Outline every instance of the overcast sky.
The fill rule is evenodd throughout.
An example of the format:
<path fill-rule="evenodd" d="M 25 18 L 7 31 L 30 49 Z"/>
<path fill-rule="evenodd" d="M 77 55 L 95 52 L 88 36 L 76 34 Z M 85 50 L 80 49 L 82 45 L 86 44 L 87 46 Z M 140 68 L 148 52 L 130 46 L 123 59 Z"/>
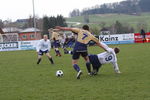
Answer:
<path fill-rule="evenodd" d="M 35 4 L 35 12 L 39 17 L 43 17 L 45 15 L 51 16 L 55 16 L 59 14 L 64 15 L 62 16 L 68 17 L 70 12 L 74 9 L 76 8 L 80 10 L 82 10 L 84 8 L 91 7 L 97 5 L 104 4 L 102 3 L 106 3 L 119 2 L 124 0 L 34 0 Z M 0 0 L 0 19 L 5 20 L 10 19 L 14 20 L 19 19 L 28 18 L 30 17 L 28 16 L 33 14 L 32 5 L 32 0 Z"/>

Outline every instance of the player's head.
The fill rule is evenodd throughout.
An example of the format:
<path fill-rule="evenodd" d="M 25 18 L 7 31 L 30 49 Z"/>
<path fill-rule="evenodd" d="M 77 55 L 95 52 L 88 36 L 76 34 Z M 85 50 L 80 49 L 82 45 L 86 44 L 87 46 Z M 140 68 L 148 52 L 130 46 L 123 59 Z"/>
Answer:
<path fill-rule="evenodd" d="M 120 49 L 116 47 L 115 46 L 114 50 L 116 54 L 120 52 Z"/>
<path fill-rule="evenodd" d="M 48 39 L 48 35 L 43 35 L 43 39 L 46 41 Z"/>
<path fill-rule="evenodd" d="M 81 27 L 85 30 L 88 30 L 89 32 L 89 26 L 88 25 L 84 25 Z"/>

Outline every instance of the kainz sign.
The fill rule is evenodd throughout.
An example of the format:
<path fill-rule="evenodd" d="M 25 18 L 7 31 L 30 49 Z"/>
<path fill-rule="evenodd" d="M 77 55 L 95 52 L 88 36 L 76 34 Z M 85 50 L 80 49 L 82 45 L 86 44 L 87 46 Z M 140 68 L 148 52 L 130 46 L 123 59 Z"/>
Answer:
<path fill-rule="evenodd" d="M 118 37 L 109 37 L 111 36 L 108 37 L 100 36 L 100 40 L 103 41 L 118 41 Z"/>
<path fill-rule="evenodd" d="M 100 35 L 99 37 L 100 41 L 101 41 L 107 44 L 123 44 L 134 43 L 134 34 L 116 34 L 114 35 Z"/>
<path fill-rule="evenodd" d="M 18 49 L 18 42 L 7 42 L 9 43 L 5 42 L 7 43 L 0 43 L 0 50 L 5 50 L 8 49 L 6 50 L 13 49 Z"/>

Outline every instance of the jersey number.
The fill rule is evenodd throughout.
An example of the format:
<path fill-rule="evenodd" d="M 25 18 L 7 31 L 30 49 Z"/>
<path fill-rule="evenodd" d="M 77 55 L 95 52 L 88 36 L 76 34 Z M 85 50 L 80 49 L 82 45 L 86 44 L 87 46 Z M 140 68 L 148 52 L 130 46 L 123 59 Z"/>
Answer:
<path fill-rule="evenodd" d="M 104 59 L 107 61 L 108 61 L 112 60 L 112 56 L 108 56 L 108 57 Z"/>
<path fill-rule="evenodd" d="M 87 37 L 89 36 L 85 33 L 83 33 L 83 37 L 82 40 L 83 40 Z"/>

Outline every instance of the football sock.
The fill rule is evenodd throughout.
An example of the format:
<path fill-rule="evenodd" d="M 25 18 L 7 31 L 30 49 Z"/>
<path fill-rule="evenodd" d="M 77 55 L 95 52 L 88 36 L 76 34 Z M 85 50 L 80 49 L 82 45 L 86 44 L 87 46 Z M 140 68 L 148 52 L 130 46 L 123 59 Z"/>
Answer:
<path fill-rule="evenodd" d="M 73 51 L 68 51 L 68 53 L 72 55 L 73 53 Z"/>
<path fill-rule="evenodd" d="M 60 51 L 58 50 L 56 50 L 56 54 L 60 56 L 61 56 Z"/>
<path fill-rule="evenodd" d="M 76 64 L 73 65 L 73 66 L 76 71 L 79 72 L 80 71 L 80 67 Z"/>
<path fill-rule="evenodd" d="M 60 54 L 60 51 L 58 50 L 56 50 L 57 54 Z"/>
<path fill-rule="evenodd" d="M 49 61 L 52 63 L 50 64 L 54 64 L 54 62 L 52 58 L 49 58 Z"/>
<path fill-rule="evenodd" d="M 86 66 L 89 74 L 90 72 L 91 74 L 91 63 L 90 62 L 86 62 Z"/>
<path fill-rule="evenodd" d="M 37 64 L 39 64 L 41 62 L 41 58 L 38 58 Z"/>
<path fill-rule="evenodd" d="M 97 73 L 99 71 L 99 67 L 97 67 L 96 70 Z"/>

